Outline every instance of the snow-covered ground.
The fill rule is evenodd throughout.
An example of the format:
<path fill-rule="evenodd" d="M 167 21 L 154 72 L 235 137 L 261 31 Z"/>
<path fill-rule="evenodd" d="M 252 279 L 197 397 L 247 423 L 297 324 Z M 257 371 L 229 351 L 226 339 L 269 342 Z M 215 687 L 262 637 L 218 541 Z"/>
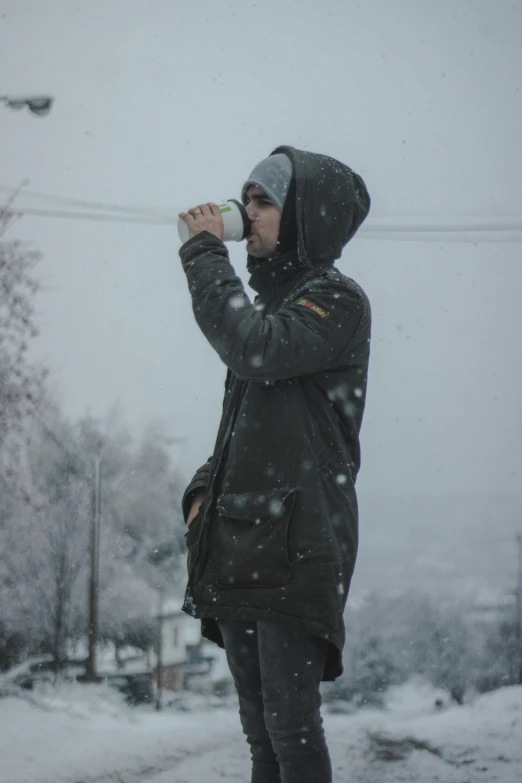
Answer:
<path fill-rule="evenodd" d="M 208 700 L 193 697 L 188 712 L 168 708 L 159 714 L 148 708 L 129 709 L 117 693 L 102 687 L 71 685 L 55 689 L 43 688 L 28 698 L 0 698 L 0 783 L 208 783 L 214 781 L 245 783 L 249 778 L 249 759 L 235 707 L 216 707 Z M 333 762 L 335 783 L 398 783 L 403 781 L 453 783 L 518 783 L 522 778 L 522 687 L 510 687 L 479 697 L 465 707 L 434 708 L 434 691 L 416 682 L 389 692 L 386 710 L 364 710 L 351 714 L 334 714 L 324 711 L 326 729 Z"/>

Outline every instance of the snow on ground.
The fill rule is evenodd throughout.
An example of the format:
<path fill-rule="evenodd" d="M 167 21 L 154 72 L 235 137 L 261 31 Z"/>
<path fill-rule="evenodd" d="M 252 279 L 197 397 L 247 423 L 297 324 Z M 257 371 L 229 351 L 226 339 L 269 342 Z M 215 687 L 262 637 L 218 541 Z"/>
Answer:
<path fill-rule="evenodd" d="M 54 689 L 49 687 L 39 688 L 29 699 L 9 697 L 0 700 L 0 783 L 85 783 L 111 781 L 126 783 L 148 780 L 157 772 L 173 767 L 188 754 L 199 755 L 228 743 L 232 735 L 240 731 L 239 722 L 234 710 L 201 708 L 188 712 L 168 710 L 157 713 L 150 707 L 131 708 L 126 705 L 118 692 L 106 686 L 92 686 L 69 684 Z"/>
<path fill-rule="evenodd" d="M 170 708 L 159 714 L 148 708 L 132 709 L 123 704 L 118 694 L 103 688 L 77 685 L 37 692 L 31 699 L 13 698 L 0 699 L 0 783 L 182 783 L 208 783 L 214 781 L 245 783 L 249 778 L 248 749 L 242 735 L 235 707 L 215 708 L 208 699 L 192 699 L 192 709 L 185 713 Z M 386 710 L 362 710 L 352 714 L 334 714 L 324 711 L 326 729 L 333 762 L 335 783 L 513 783 L 522 781 L 522 687 L 510 687 L 477 698 L 467 706 L 434 707 L 435 691 L 416 682 L 390 691 Z"/>

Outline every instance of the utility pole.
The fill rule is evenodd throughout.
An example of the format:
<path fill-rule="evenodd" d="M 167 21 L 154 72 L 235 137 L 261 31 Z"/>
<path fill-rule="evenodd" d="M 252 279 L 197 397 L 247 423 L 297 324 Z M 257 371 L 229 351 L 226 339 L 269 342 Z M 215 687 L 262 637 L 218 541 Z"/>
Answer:
<path fill-rule="evenodd" d="M 98 615 L 99 581 L 100 539 L 101 504 L 101 455 L 97 454 L 94 461 L 92 503 L 92 512 L 90 554 L 89 606 L 89 622 L 88 633 L 89 649 L 85 680 L 91 682 L 97 682 L 96 661 L 96 650 L 98 638 Z"/>
<path fill-rule="evenodd" d="M 163 675 L 163 591 L 160 587 L 159 594 L 158 623 L 157 659 L 157 675 L 156 682 L 157 686 L 156 693 L 156 711 L 160 711 L 162 707 Z"/>
<path fill-rule="evenodd" d="M 516 675 L 518 684 L 522 684 L 522 533 L 517 534 L 518 554 L 517 586 L 516 591 L 516 626 L 516 654 L 515 658 L 516 662 Z"/>
<path fill-rule="evenodd" d="M 156 697 L 155 706 L 157 712 L 162 709 L 162 702 L 164 678 L 163 665 L 163 652 L 164 606 L 163 600 L 165 593 L 164 587 L 160 585 L 158 589 L 157 637 L 156 642 L 157 655 L 156 676 Z M 175 542 L 168 542 L 160 546 L 149 552 L 148 558 L 151 563 L 157 566 L 173 555 L 177 550 Z"/>

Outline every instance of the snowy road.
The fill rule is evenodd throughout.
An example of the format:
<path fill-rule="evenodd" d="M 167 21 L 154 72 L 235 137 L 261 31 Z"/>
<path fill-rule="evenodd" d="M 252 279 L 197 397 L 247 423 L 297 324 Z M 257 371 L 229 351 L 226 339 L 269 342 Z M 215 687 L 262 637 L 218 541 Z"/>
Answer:
<path fill-rule="evenodd" d="M 334 783 L 519 783 L 522 779 L 522 689 L 518 696 L 517 716 L 513 715 L 504 722 L 498 720 L 498 713 L 493 709 L 490 722 L 485 721 L 481 735 L 477 732 L 477 722 L 470 721 L 467 730 L 462 726 L 470 717 L 468 708 L 456 708 L 429 718 L 406 718 L 398 723 L 397 716 L 379 716 L 372 712 L 355 716 L 326 716 L 325 720 L 334 771 Z M 222 749 L 209 751 L 198 757 L 188 758 L 168 771 L 151 779 L 149 783 L 206 783 L 210 781 L 226 781 L 230 783 L 246 783 L 249 779 L 248 753 L 243 741 L 236 740 Z M 133 779 L 124 778 L 124 783 L 136 783 Z"/>
<path fill-rule="evenodd" d="M 159 714 L 146 709 L 130 710 L 111 694 L 93 693 L 86 701 L 86 688 L 43 695 L 31 703 L 19 698 L 0 699 L 0 783 L 207 783 L 215 781 L 246 783 L 249 779 L 248 750 L 234 709 L 199 708 L 185 714 L 169 710 Z M 435 711 L 431 694 L 416 685 L 397 689 L 386 711 L 364 711 L 351 715 L 325 715 L 325 724 L 332 757 L 335 783 L 518 783 L 522 778 L 522 687 L 507 688 L 478 698 L 472 705 Z"/>

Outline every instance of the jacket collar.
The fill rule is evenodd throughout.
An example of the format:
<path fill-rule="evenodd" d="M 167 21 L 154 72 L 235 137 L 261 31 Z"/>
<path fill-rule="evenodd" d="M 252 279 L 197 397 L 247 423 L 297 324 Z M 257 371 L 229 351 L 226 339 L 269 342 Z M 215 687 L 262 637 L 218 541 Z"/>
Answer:
<path fill-rule="evenodd" d="M 283 285 L 293 279 L 298 273 L 303 271 L 307 266 L 306 262 L 299 259 L 296 251 L 291 251 L 280 256 L 276 256 L 272 259 L 264 260 L 258 259 L 248 256 L 247 268 L 251 276 L 249 282 L 250 287 L 262 296 L 279 293 Z"/>

